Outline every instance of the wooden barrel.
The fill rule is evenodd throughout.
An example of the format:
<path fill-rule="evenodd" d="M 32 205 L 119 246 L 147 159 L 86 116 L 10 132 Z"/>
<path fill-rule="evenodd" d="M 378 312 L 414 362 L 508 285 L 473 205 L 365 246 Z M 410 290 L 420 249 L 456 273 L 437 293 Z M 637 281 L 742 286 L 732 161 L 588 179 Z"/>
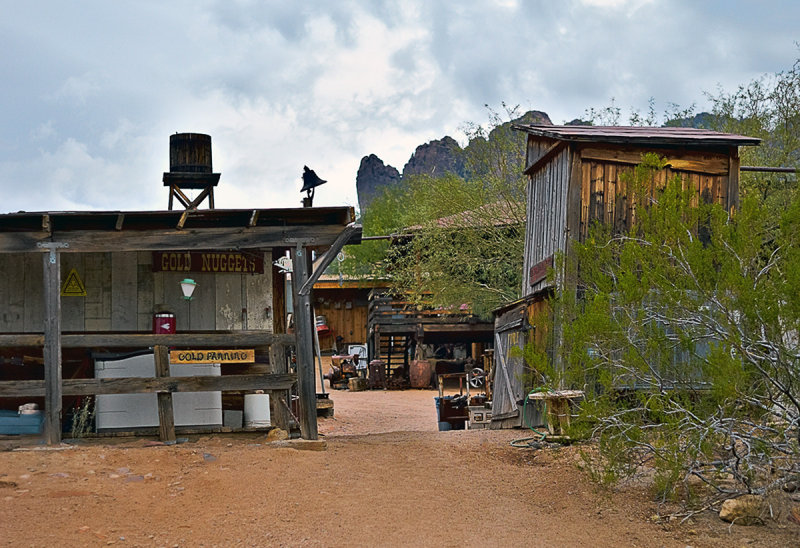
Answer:
<path fill-rule="evenodd" d="M 193 173 L 212 173 L 212 158 L 211 139 L 210 135 L 195 133 L 177 133 L 170 136 L 170 172 Z"/>

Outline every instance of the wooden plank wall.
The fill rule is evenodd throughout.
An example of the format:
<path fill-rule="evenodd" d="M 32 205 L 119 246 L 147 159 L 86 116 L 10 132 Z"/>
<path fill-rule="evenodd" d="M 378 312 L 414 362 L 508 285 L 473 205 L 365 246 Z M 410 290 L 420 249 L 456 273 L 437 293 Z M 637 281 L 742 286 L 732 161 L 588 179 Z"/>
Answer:
<path fill-rule="evenodd" d="M 594 160 L 584 160 L 581 166 L 581 203 L 579 240 L 584 241 L 591 225 L 595 222 L 613 225 L 614 232 L 625 233 L 635 220 L 637 208 L 643 206 L 633 199 L 624 180 L 626 171 L 629 175 L 635 169 L 632 165 Z M 692 204 L 697 206 L 700 200 L 709 203 L 719 203 L 725 206 L 728 202 L 728 175 L 696 173 L 667 168 L 655 174 L 651 184 L 647 196 L 653 197 L 676 175 L 682 178 L 684 189 L 693 188 L 696 193 Z"/>
<path fill-rule="evenodd" d="M 637 205 L 631 198 L 621 176 L 626 172 L 631 172 L 644 152 L 654 152 L 667 159 L 670 166 L 655 176 L 648 193 L 652 197 L 675 175 L 682 177 L 685 187 L 691 186 L 697 193 L 695 204 L 700 200 L 719 203 L 728 209 L 738 206 L 738 150 L 734 147 L 708 147 L 697 149 L 663 147 L 645 149 L 640 147 L 594 144 L 571 145 L 556 155 L 543 167 L 531 175 L 528 187 L 527 222 L 523 277 L 523 295 L 531 295 L 547 287 L 549 282 L 545 279 L 530 281 L 531 268 L 541 264 L 557 252 L 566 250 L 568 238 L 585 239 L 590 225 L 595 221 L 613 224 L 616 231 L 625 232 L 635 219 Z M 553 140 L 528 136 L 527 161 L 531 165 L 553 145 Z"/>
<path fill-rule="evenodd" d="M 566 148 L 559 153 L 544 167 L 531 176 L 528 186 L 527 223 L 523 277 L 523 295 L 529 295 L 543 289 L 548 283 L 546 279 L 531 284 L 529 275 L 531 267 L 540 263 L 558 251 L 564 250 L 566 242 L 567 202 L 567 190 L 569 185 L 572 156 L 570 149 Z"/>
<path fill-rule="evenodd" d="M 86 289 L 86 297 L 62 297 L 62 330 L 66 332 L 132 331 L 148 332 L 152 331 L 152 315 L 157 310 L 167 310 L 175 313 L 178 331 L 199 330 L 261 330 L 272 331 L 274 315 L 272 253 L 265 251 L 265 274 L 152 272 L 152 254 L 148 252 L 61 253 L 61 276 L 64 281 L 72 268 L 76 270 Z M 43 332 L 44 318 L 42 253 L 0 254 L 0 333 Z M 198 284 L 191 302 L 183 300 L 179 282 L 186 277 L 192 277 Z"/>
<path fill-rule="evenodd" d="M 343 289 L 314 289 L 314 304 L 316 315 L 325 315 L 329 327 L 333 329 L 335 336 L 343 336 L 345 344 L 367 344 L 368 298 L 369 289 L 341 288 Z M 331 346 L 321 340 L 321 346 L 325 348 Z M 351 308 L 347 307 L 349 302 Z"/>

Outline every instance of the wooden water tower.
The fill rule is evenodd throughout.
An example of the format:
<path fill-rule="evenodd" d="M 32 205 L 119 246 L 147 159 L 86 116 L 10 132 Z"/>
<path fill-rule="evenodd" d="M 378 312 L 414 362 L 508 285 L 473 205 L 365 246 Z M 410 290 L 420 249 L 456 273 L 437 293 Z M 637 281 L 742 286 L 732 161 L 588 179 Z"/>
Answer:
<path fill-rule="evenodd" d="M 163 174 L 163 183 L 170 188 L 169 201 L 169 210 L 173 210 L 173 201 L 175 197 L 187 210 L 195 210 L 208 197 L 209 209 L 214 209 L 214 187 L 218 184 L 221 173 L 212 173 L 212 152 L 210 135 L 194 133 L 176 133 L 170 136 L 170 171 Z M 185 190 L 202 190 L 196 198 L 191 199 L 186 195 Z"/>

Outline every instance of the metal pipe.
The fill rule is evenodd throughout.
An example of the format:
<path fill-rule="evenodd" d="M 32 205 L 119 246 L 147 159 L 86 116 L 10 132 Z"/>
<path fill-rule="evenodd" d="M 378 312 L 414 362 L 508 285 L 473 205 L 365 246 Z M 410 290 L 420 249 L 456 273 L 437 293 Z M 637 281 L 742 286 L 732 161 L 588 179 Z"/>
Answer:
<path fill-rule="evenodd" d="M 797 169 L 793 167 L 782 167 L 760 166 L 740 166 L 740 171 L 745 172 L 756 172 L 779 173 L 789 173 L 793 174 L 797 172 Z"/>
<path fill-rule="evenodd" d="M 323 368 L 321 360 L 321 349 L 319 339 L 318 332 L 316 328 L 316 313 L 315 308 L 312 308 L 313 312 L 314 322 L 313 328 L 316 358 L 318 366 L 320 382 L 321 384 L 321 393 L 326 396 L 326 391 L 324 385 L 324 381 Z"/>
<path fill-rule="evenodd" d="M 363 241 L 380 240 L 389 240 L 397 236 L 393 235 L 380 235 L 378 236 L 362 236 L 361 240 Z"/>

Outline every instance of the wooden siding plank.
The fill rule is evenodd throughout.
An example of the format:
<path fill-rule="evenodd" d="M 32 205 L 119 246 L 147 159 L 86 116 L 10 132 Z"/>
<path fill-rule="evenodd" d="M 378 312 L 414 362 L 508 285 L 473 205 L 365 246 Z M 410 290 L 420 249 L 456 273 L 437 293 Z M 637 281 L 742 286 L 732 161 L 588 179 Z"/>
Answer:
<path fill-rule="evenodd" d="M 689 173 L 690 188 L 692 188 L 694 194 L 691 201 L 691 207 L 698 207 L 700 198 L 702 193 L 701 182 L 699 174 L 693 173 Z"/>
<path fill-rule="evenodd" d="M 12 319 L 8 309 L 9 307 L 10 294 L 12 289 L 9 285 L 15 281 L 9 275 L 9 262 L 15 258 L 11 255 L 0 255 L 0 280 L 8 281 L 5 283 L 0 283 L 0 331 L 5 332 L 11 331 L 10 327 Z M 24 275 L 24 264 L 23 266 L 23 277 Z"/>
<path fill-rule="evenodd" d="M 62 313 L 61 327 L 63 331 L 83 331 L 85 328 L 85 296 L 69 296 L 61 298 L 61 315 Z M 82 281 L 85 276 L 84 257 L 82 254 L 62 254 L 61 259 L 61 276 L 62 284 L 73 268 L 75 270 Z"/>
<path fill-rule="evenodd" d="M 243 285 L 246 295 L 245 300 L 247 312 L 247 330 L 265 330 L 272 331 L 273 327 L 273 291 L 272 268 L 265 266 L 263 274 L 243 275 L 244 281 Z M 268 249 L 264 254 L 264 265 L 271 265 L 272 251 Z"/>
<path fill-rule="evenodd" d="M 614 221 L 613 230 L 615 234 L 622 234 L 627 233 L 628 228 L 627 221 L 627 207 L 628 201 L 627 186 L 624 180 L 627 175 L 622 174 L 627 172 L 625 168 L 616 169 L 615 203 L 614 206 Z"/>
<path fill-rule="evenodd" d="M 584 242 L 588 233 L 589 219 L 589 204 L 591 192 L 591 187 L 592 165 L 590 162 L 582 162 L 582 169 L 581 196 L 581 221 L 580 236 L 579 241 Z"/>
<path fill-rule="evenodd" d="M 242 318 L 241 276 L 225 274 L 218 274 L 216 277 L 216 317 L 215 324 L 217 330 L 241 330 L 243 325 Z"/>
<path fill-rule="evenodd" d="M 180 285 L 180 281 L 186 277 L 184 273 L 172 272 L 163 272 L 161 273 L 156 273 L 156 287 L 160 283 L 161 296 L 163 300 L 159 302 L 165 310 L 173 313 L 176 317 L 176 329 L 179 331 L 188 331 L 190 328 L 190 322 L 191 306 L 190 301 L 184 300 Z M 199 286 L 196 291 L 202 291 Z"/>
<path fill-rule="evenodd" d="M 152 331 L 152 320 L 154 312 L 154 273 L 152 270 L 152 254 L 147 252 L 138 253 L 137 276 L 137 331 Z"/>
<path fill-rule="evenodd" d="M 137 272 L 138 258 L 136 252 L 112 252 L 111 257 L 112 312 L 111 317 L 111 329 L 117 331 L 136 331 L 138 324 Z"/>
<path fill-rule="evenodd" d="M 111 277 L 111 253 L 91 253 L 84 256 L 84 268 L 85 272 L 84 283 L 87 293 L 85 299 L 85 313 L 84 328 L 88 331 L 111 331 L 112 284 Z"/>
<path fill-rule="evenodd" d="M 546 151 L 524 170 L 524 174 L 530 175 L 550 164 L 552 159 L 556 157 L 566 146 L 566 142 L 562 141 L 558 141 L 548 147 Z"/>
<path fill-rule="evenodd" d="M 603 193 L 604 165 L 601 163 L 592 163 L 591 188 L 590 204 L 589 219 L 589 228 L 595 222 L 602 221 L 603 215 Z"/>
<path fill-rule="evenodd" d="M 728 157 L 722 154 L 683 152 L 673 150 L 651 149 L 644 149 L 638 148 L 634 150 L 619 148 L 602 148 L 588 147 L 581 150 L 581 157 L 587 160 L 605 162 L 613 162 L 634 165 L 640 164 L 642 153 L 653 152 L 662 157 L 666 157 L 668 164 L 675 170 L 721 175 L 728 172 Z"/>
<path fill-rule="evenodd" d="M 4 305 L 3 320 L 3 324 L 6 331 L 11 332 L 20 332 L 24 330 L 24 318 L 26 294 L 24 290 L 24 275 L 25 267 L 23 257 L 11 255 L 5 257 L 5 266 L 1 280 L 5 280 L 4 288 L 7 293 L 3 301 Z"/>
<path fill-rule="evenodd" d="M 582 163 L 579 155 L 570 148 L 570 174 L 566 183 L 567 191 L 567 199 L 565 203 L 565 219 L 567 230 L 568 243 L 572 239 L 580 239 L 581 217 L 580 218 L 581 207 L 582 171 Z"/>
<path fill-rule="evenodd" d="M 26 332 L 41 333 L 44 329 L 44 306 L 42 253 L 25 253 L 24 258 L 25 279 L 24 330 Z"/>
<path fill-rule="evenodd" d="M 216 297 L 217 287 L 217 279 L 220 277 L 239 277 L 235 274 L 187 273 L 187 276 L 196 281 L 197 286 L 192 299 L 188 304 L 189 326 L 190 330 L 214 330 L 216 327 L 216 319 L 217 301 Z"/>
<path fill-rule="evenodd" d="M 176 392 L 263 390 L 284 390 L 291 387 L 296 380 L 296 376 L 288 373 L 280 374 L 254 374 L 186 377 L 149 377 L 95 378 L 63 379 L 63 396 L 76 396 L 136 393 L 157 393 L 170 394 Z M 45 392 L 45 380 L 23 380 L 21 381 L 0 381 L 0 397 L 42 397 Z"/>
<path fill-rule="evenodd" d="M 608 225 L 612 224 L 614 219 L 614 211 L 616 199 L 616 188 L 617 166 L 612 164 L 606 166 L 605 170 L 604 191 L 605 208 L 604 223 Z"/>
<path fill-rule="evenodd" d="M 227 333 L 221 332 L 162 334 L 140 333 L 86 333 L 66 334 L 62 336 L 62 346 L 72 348 L 101 348 L 148 347 L 160 344 L 168 346 L 201 348 L 223 346 L 227 347 L 268 345 L 277 343 L 295 345 L 295 336 L 288 334 L 275 334 L 259 331 L 240 331 Z M 36 334 L 29 333 L 9 334 L 0 334 L 0 347 L 43 347 L 44 338 L 41 332 Z"/>
<path fill-rule="evenodd" d="M 543 156 L 549 148 L 557 144 L 557 141 L 553 139 L 539 137 L 528 135 L 526 151 L 526 170 Z"/>

